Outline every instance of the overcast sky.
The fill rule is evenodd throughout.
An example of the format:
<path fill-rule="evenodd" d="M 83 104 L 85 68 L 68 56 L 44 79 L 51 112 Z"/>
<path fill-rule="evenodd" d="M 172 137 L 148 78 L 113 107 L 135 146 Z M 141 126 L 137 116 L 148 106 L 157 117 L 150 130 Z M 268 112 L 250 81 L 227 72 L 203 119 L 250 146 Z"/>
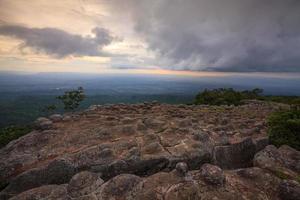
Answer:
<path fill-rule="evenodd" d="M 300 72 L 300 0 L 294 0 L 50 0 L 0 0 L 0 71 L 63 71 L 86 72 L 99 72 L 112 69 L 150 70 L 155 69 L 197 71 L 222 71 L 245 72 L 253 71 L 266 72 Z"/>

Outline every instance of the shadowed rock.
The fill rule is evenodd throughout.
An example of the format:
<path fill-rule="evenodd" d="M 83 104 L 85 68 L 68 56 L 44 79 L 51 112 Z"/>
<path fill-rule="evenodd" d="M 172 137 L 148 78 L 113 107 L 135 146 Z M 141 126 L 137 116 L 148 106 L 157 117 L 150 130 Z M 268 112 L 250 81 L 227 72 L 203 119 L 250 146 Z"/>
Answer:
<path fill-rule="evenodd" d="M 252 160 L 256 152 L 256 147 L 251 138 L 247 138 L 241 142 L 226 146 L 219 146 L 215 147 L 214 152 L 213 159 L 214 157 L 214 163 L 222 168 L 226 169 L 230 169 L 246 167 L 252 166 Z"/>
<path fill-rule="evenodd" d="M 281 182 L 279 186 L 279 197 L 283 200 L 299 200 L 300 198 L 300 184 L 298 182 L 290 180 L 285 180 Z"/>
<path fill-rule="evenodd" d="M 67 161 L 65 160 L 54 160 L 47 166 L 43 168 L 38 168 L 27 171 L 21 174 L 12 180 L 11 180 L 9 184 L 1 193 L 11 196 L 30 189 L 44 185 L 53 184 L 60 184 L 67 183 L 76 172 L 75 168 Z"/>

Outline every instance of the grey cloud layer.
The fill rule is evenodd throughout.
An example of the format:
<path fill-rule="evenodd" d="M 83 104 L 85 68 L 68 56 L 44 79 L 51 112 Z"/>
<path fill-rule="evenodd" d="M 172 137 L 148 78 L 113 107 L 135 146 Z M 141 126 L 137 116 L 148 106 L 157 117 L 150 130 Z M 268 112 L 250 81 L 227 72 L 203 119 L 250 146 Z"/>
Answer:
<path fill-rule="evenodd" d="M 112 8 L 110 13 L 114 19 L 120 18 L 120 23 L 126 21 L 130 15 L 134 26 L 134 36 L 142 37 L 150 49 L 155 52 L 156 58 L 151 60 L 144 57 L 138 59 L 144 61 L 144 65 L 158 66 L 169 69 L 228 71 L 300 71 L 300 0 L 108 0 L 97 0 Z M 84 55 L 93 56 L 116 56 L 103 52 L 102 48 L 117 39 L 112 36 L 107 30 L 100 28 L 94 28 L 92 36 L 84 36 L 72 34 L 59 29 L 49 28 L 31 28 L 3 25 L 0 29 L 0 35 L 12 36 L 24 40 L 23 47 L 30 47 L 38 51 L 60 58 L 70 55 L 80 56 Z M 128 67 L 133 66 L 140 67 L 139 63 L 134 62 L 126 56 L 126 52 L 119 52 L 125 55 L 117 55 L 117 58 L 113 58 L 112 66 Z M 124 34 L 133 32 L 125 30 Z M 111 26 L 109 30 L 117 30 Z M 111 25 L 107 20 L 107 26 Z M 126 34 L 121 37 L 126 38 Z"/>
<path fill-rule="evenodd" d="M 82 37 L 84 36 L 69 33 L 59 29 L 53 28 L 30 28 L 19 26 L 6 25 L 2 25 L 0 28 L 0 35 L 11 36 L 22 40 L 25 42 L 19 48 L 29 47 L 39 52 L 45 53 L 52 56 L 59 58 L 65 57 L 70 55 L 81 56 L 98 56 L 103 55 L 101 49 L 105 46 L 110 44 L 115 38 L 111 36 L 108 30 L 101 28 L 96 27 L 91 31 L 95 35 L 94 37 L 88 36 Z"/>
<path fill-rule="evenodd" d="M 149 48 L 157 52 L 159 56 L 159 64 L 164 67 L 175 69 L 202 70 L 231 71 L 300 71 L 300 0 L 294 0 L 178 0 L 128 0 L 120 4 L 120 0 L 114 0 L 116 7 L 121 5 L 125 6 L 131 13 L 136 24 L 136 30 L 146 41 L 149 45 Z"/>

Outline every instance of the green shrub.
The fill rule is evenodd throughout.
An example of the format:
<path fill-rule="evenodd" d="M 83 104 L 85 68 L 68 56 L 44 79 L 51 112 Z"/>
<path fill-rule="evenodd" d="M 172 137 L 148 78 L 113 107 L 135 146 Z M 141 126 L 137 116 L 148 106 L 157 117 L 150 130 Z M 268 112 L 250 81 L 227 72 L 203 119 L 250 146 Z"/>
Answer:
<path fill-rule="evenodd" d="M 246 90 L 242 91 L 235 91 L 234 89 L 230 88 L 220 88 L 218 89 L 208 90 L 206 89 L 202 92 L 197 95 L 194 103 L 196 104 L 215 105 L 238 105 L 242 104 L 242 100 L 249 99 L 254 99 L 258 98 L 263 91 L 264 90 L 256 88 L 250 91 Z"/>
<path fill-rule="evenodd" d="M 298 150 L 300 150 L 300 110 L 290 110 L 292 111 L 279 112 L 275 113 L 270 116 L 268 120 L 268 124 L 269 130 L 268 129 L 269 138 L 271 143 L 278 147 L 282 145 L 288 145 Z"/>
<path fill-rule="evenodd" d="M 0 148 L 4 147 L 7 144 L 11 141 L 20 137 L 32 131 L 32 127 L 28 125 L 26 126 L 11 126 L 0 129 Z"/>

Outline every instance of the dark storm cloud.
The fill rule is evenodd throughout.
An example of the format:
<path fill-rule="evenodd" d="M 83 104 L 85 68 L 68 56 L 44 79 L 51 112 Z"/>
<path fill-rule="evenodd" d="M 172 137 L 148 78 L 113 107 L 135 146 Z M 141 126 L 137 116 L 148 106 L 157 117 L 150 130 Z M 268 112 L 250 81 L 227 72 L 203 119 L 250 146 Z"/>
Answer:
<path fill-rule="evenodd" d="M 300 71 L 300 0 L 150 0 L 127 0 L 126 4 L 122 1 L 131 14 L 136 25 L 135 30 L 143 37 L 148 44 L 150 49 L 158 53 L 159 57 L 159 64 L 164 67 L 175 69 L 202 70 L 231 71 Z M 120 6 L 119 0 L 114 0 L 116 6 Z"/>
<path fill-rule="evenodd" d="M 101 28 L 96 27 L 92 31 L 95 37 L 89 36 L 83 36 L 69 33 L 59 29 L 53 28 L 30 28 L 19 26 L 6 25 L 2 25 L 0 28 L 0 35 L 11 36 L 22 40 L 25 42 L 19 48 L 29 47 L 39 52 L 45 53 L 52 56 L 59 58 L 65 57 L 70 55 L 79 56 L 100 56 L 104 54 L 100 50 L 105 46 L 110 44 L 115 38 L 111 36 L 108 30 Z"/>

